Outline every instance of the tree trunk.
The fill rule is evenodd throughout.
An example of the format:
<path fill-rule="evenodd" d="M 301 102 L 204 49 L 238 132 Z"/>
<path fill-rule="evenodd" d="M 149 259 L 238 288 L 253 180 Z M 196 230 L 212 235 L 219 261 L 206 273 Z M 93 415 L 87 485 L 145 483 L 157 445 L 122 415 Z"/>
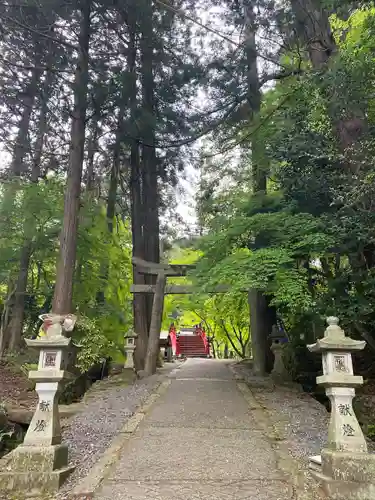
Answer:
<path fill-rule="evenodd" d="M 24 301 L 26 289 L 29 263 L 31 251 L 31 245 L 27 242 L 21 250 L 20 261 L 20 267 L 17 280 L 14 300 L 14 304 L 7 309 L 7 323 L 2 322 L 1 342 L 2 346 L 1 349 L 5 349 L 9 344 L 9 349 L 15 349 L 19 347 L 21 338 L 22 327 L 24 316 Z M 14 147 L 10 171 L 12 180 L 19 180 L 20 176 L 26 173 L 25 158 L 28 152 L 30 152 L 29 135 L 30 122 L 42 74 L 41 69 L 33 69 L 30 80 L 25 90 L 22 105 L 22 111 L 20 120 L 18 126 L 18 131 Z M 16 183 L 5 188 L 2 203 L 7 212 L 11 213 L 16 193 L 20 183 Z M 5 216 L 4 226 L 10 223 Z"/>
<path fill-rule="evenodd" d="M 237 348 L 230 335 L 229 332 L 226 331 L 226 334 L 227 338 L 233 349 L 240 358 L 241 358 L 245 357 L 240 353 L 243 352 L 243 348 L 241 344 L 241 351 Z"/>
<path fill-rule="evenodd" d="M 300 38 L 305 42 L 310 60 L 314 68 L 321 69 L 328 61 L 332 54 L 336 52 L 336 44 L 333 37 L 329 21 L 329 14 L 321 4 L 321 0 L 291 0 L 292 7 L 296 20 L 297 32 Z"/>
<path fill-rule="evenodd" d="M 269 335 L 272 330 L 272 325 L 276 323 L 276 310 L 269 306 L 267 298 L 257 290 L 250 290 L 248 296 L 250 311 L 251 335 L 252 343 L 253 365 L 254 373 L 261 376 L 272 370 L 273 361 L 270 349 L 271 343 L 269 339 Z"/>
<path fill-rule="evenodd" d="M 137 192 L 133 194 L 139 203 L 139 211 L 135 215 L 136 207 L 132 207 L 135 218 L 133 222 L 134 235 L 133 240 L 140 237 L 140 244 L 134 245 L 133 250 L 135 256 L 142 254 L 144 259 L 153 262 L 160 262 L 159 220 L 158 171 L 155 147 L 155 87 L 153 67 L 154 63 L 154 40 L 152 20 L 153 7 L 152 2 L 148 0 L 145 5 L 141 23 L 141 35 L 140 39 L 141 59 L 142 109 L 140 137 L 141 141 L 141 162 L 137 171 L 133 172 L 132 179 L 133 185 Z M 150 332 L 153 299 L 151 294 L 145 295 L 141 298 L 138 293 L 134 298 L 134 322 L 138 335 L 135 356 L 136 367 L 141 370 L 144 364 L 149 330 Z M 135 271 L 134 278 L 135 283 L 142 283 L 155 284 L 155 277 L 149 277 L 139 276 Z M 134 227 L 140 224 L 141 229 Z"/>
<path fill-rule="evenodd" d="M 28 207 L 26 201 L 25 212 L 24 232 L 25 238 L 20 257 L 20 263 L 16 286 L 14 305 L 12 309 L 11 320 L 9 324 L 9 349 L 12 351 L 17 351 L 21 345 L 24 318 L 25 316 L 25 302 L 27 291 L 28 272 L 33 248 L 32 240 L 35 227 L 35 219 L 33 214 L 29 215 Z M 41 162 L 45 137 L 47 129 L 47 123 L 48 105 L 51 89 L 53 74 L 49 71 L 46 76 L 43 87 L 41 99 L 41 106 L 37 138 L 35 144 L 35 149 L 31 174 L 31 182 L 37 185 L 41 171 Z"/>
<path fill-rule="evenodd" d="M 7 292 L 7 296 L 5 300 L 1 316 L 0 327 L 0 359 L 4 354 L 8 347 L 9 341 L 9 331 L 8 327 L 10 320 L 10 311 L 11 311 L 14 299 L 15 287 L 13 287 L 13 283 L 10 277 L 8 283 Z"/>
<path fill-rule="evenodd" d="M 329 18 L 329 12 L 322 4 L 321 0 L 292 0 L 291 4 L 295 15 L 299 37 L 304 43 L 308 52 L 312 67 L 316 70 L 322 70 L 326 67 L 330 60 L 337 52 L 337 48 L 330 25 Z M 367 128 L 366 118 L 360 109 L 346 109 L 347 116 L 344 119 L 336 115 L 336 110 L 331 109 L 330 112 L 337 137 L 342 151 L 346 150 L 361 137 Z M 330 95 L 326 95 L 328 103 L 332 101 L 334 97 Z M 349 162 L 348 167 L 355 170 L 355 165 Z"/>
<path fill-rule="evenodd" d="M 154 262 L 160 262 L 159 219 L 158 211 L 159 207 L 158 185 L 158 172 L 155 145 L 156 106 L 155 99 L 155 87 L 153 67 L 154 65 L 154 41 L 152 21 L 152 2 L 149 0 L 145 9 L 141 31 L 141 57 L 142 105 L 142 129 L 141 133 L 142 139 L 142 165 L 143 203 L 145 208 L 144 233 L 146 237 L 144 242 L 145 248 L 145 259 Z"/>
<path fill-rule="evenodd" d="M 30 122 L 41 78 L 42 71 L 38 69 L 34 69 L 29 82 L 25 90 L 22 105 L 21 117 L 18 126 L 18 131 L 13 150 L 12 160 L 10 168 L 10 174 L 11 180 L 16 181 L 8 186 L 4 189 L 4 194 L 2 198 L 2 205 L 5 209 L 5 213 L 11 213 L 16 193 L 19 187 L 19 179 L 21 175 L 26 173 L 25 158 L 30 149 L 29 140 L 29 134 Z M 4 223 L 3 221 L 4 226 L 12 224 L 6 215 Z"/>
<path fill-rule="evenodd" d="M 71 144 L 64 208 L 63 226 L 60 239 L 60 251 L 52 309 L 54 313 L 63 314 L 70 313 L 72 308 L 73 282 L 76 257 L 77 243 L 78 217 L 80 205 L 80 195 L 84 155 L 85 135 L 87 103 L 89 49 L 91 0 L 81 0 L 81 20 L 79 40 L 79 57 L 75 75 L 74 90 L 74 107 L 72 115 Z"/>
<path fill-rule="evenodd" d="M 225 342 L 224 349 L 224 356 L 223 354 L 224 359 L 228 359 L 229 357 L 229 349 L 228 342 Z"/>
<path fill-rule="evenodd" d="M 216 358 L 216 354 L 215 341 L 212 337 L 210 344 L 212 348 L 212 356 L 215 360 Z"/>
<path fill-rule="evenodd" d="M 144 212 L 145 216 L 144 225 L 144 231 L 147 236 L 144 241 L 145 249 L 145 259 L 154 262 L 160 262 L 159 210 L 158 175 L 157 161 L 155 147 L 155 87 L 153 69 L 153 46 L 152 31 L 150 37 L 149 28 L 146 27 L 143 33 L 141 42 L 142 56 L 143 117 L 142 146 L 142 175 Z"/>
<path fill-rule="evenodd" d="M 25 298 L 27 287 L 29 265 L 32 251 L 32 243 L 31 240 L 25 242 L 21 250 L 20 265 L 16 286 L 14 305 L 12 309 L 11 318 L 9 325 L 9 350 L 13 352 L 18 350 L 20 348 L 21 344 L 25 307 Z"/>
<path fill-rule="evenodd" d="M 98 140 L 99 130 L 98 123 L 99 117 L 96 113 L 92 121 L 91 132 L 90 137 L 88 141 L 87 152 L 87 158 L 86 183 L 86 189 L 88 193 L 91 193 L 94 187 L 94 173 L 95 155 L 98 149 Z"/>
<path fill-rule="evenodd" d="M 144 258 L 143 229 L 143 208 L 141 200 L 141 180 L 139 154 L 139 148 L 137 143 L 132 146 L 131 161 L 131 192 L 132 230 L 133 252 L 134 257 Z M 147 307 L 147 303 L 145 294 L 135 293 L 133 297 L 133 311 L 134 329 L 138 336 L 136 342 L 136 349 L 134 355 L 135 371 L 143 370 L 146 355 L 148 336 Z M 133 265 L 133 280 L 134 284 L 145 284 L 144 275 L 137 272 L 136 267 Z"/>
<path fill-rule="evenodd" d="M 145 375 L 151 375 L 155 373 L 157 368 L 157 362 L 159 354 L 159 343 L 163 312 L 166 277 L 164 274 L 158 274 L 156 282 L 156 287 L 154 296 L 150 330 L 149 334 L 147 352 L 145 362 Z"/>
<path fill-rule="evenodd" d="M 250 315 L 251 336 L 253 347 L 254 371 L 258 374 L 262 375 L 266 373 L 267 369 L 267 361 L 271 354 L 268 337 L 271 332 L 272 328 L 268 328 L 268 316 L 271 314 L 267 307 L 267 301 L 262 292 L 255 290 L 250 290 L 248 296 Z M 257 60 L 258 55 L 256 41 L 257 24 L 254 11 L 253 2 L 248 0 L 244 0 L 244 20 L 245 50 L 247 66 L 247 99 L 252 115 L 255 116 L 260 112 L 261 102 L 261 98 Z M 265 151 L 262 143 L 255 134 L 252 139 L 251 157 L 252 161 L 253 193 L 266 193 L 267 185 L 267 164 L 265 160 Z"/>
<path fill-rule="evenodd" d="M 107 243 L 109 246 L 111 243 L 113 232 L 113 223 L 116 212 L 116 208 L 117 192 L 120 173 L 121 150 L 122 140 L 122 136 L 124 121 L 124 103 L 121 104 L 118 121 L 115 141 L 114 148 L 112 165 L 109 185 L 107 203 L 107 209 L 106 213 L 108 234 Z M 102 264 L 101 277 L 102 285 L 100 290 L 97 295 L 97 303 L 103 305 L 105 302 L 105 289 L 108 279 L 110 262 L 107 260 Z"/>
<path fill-rule="evenodd" d="M 131 210 L 132 234 L 132 256 L 145 259 L 144 236 L 144 203 L 142 167 L 140 159 L 140 142 L 138 138 L 142 131 L 135 127 L 130 132 L 132 137 L 130 141 L 131 152 L 130 159 L 130 188 Z M 138 334 L 134 356 L 134 362 L 136 371 L 144 370 L 144 366 L 147 349 L 149 326 L 147 319 L 147 299 L 144 294 L 136 293 L 133 296 L 133 323 L 134 331 Z M 128 61 L 128 86 L 130 115 L 131 113 L 130 123 L 135 124 L 139 123 L 137 108 L 137 68 L 136 64 L 137 58 L 137 25 L 136 20 L 129 11 L 128 16 L 124 21 L 128 22 L 129 32 Z M 144 275 L 138 273 L 135 266 L 133 266 L 133 280 L 134 284 L 145 284 Z"/>
<path fill-rule="evenodd" d="M 30 150 L 29 139 L 28 141 L 31 115 L 33 111 L 35 101 L 39 86 L 40 80 L 42 75 L 42 71 L 38 69 L 34 69 L 29 83 L 26 89 L 23 104 L 23 109 L 20 121 L 19 123 L 17 136 L 12 160 L 11 169 L 13 176 L 18 177 L 26 172 L 24 161 L 26 155 Z"/>
<path fill-rule="evenodd" d="M 142 112 L 142 129 L 141 133 L 142 139 L 142 172 L 144 228 L 144 253 L 146 261 L 156 262 L 160 262 L 159 209 L 158 178 L 157 158 L 155 148 L 155 132 L 156 118 L 155 87 L 153 67 L 154 65 L 154 38 L 152 22 L 152 17 L 153 11 L 152 2 L 148 0 L 141 25 L 141 39 L 140 43 L 141 51 Z M 146 301 L 148 332 L 150 329 L 152 306 L 152 295 L 147 295 Z M 145 280 L 148 284 L 155 284 L 155 276 L 147 276 Z"/>

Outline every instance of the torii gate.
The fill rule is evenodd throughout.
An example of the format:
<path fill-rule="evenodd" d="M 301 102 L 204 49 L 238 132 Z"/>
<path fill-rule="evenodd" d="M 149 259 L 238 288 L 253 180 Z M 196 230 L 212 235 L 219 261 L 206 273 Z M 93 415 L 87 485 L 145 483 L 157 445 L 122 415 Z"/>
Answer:
<path fill-rule="evenodd" d="M 144 284 L 133 284 L 131 287 L 131 293 L 150 293 L 154 294 L 148 344 L 146 358 L 145 371 L 147 375 L 155 373 L 159 348 L 159 336 L 161 331 L 164 302 L 164 298 L 166 294 L 189 294 L 194 292 L 194 286 L 190 285 L 167 285 L 167 277 L 183 277 L 187 275 L 188 271 L 195 269 L 195 265 L 154 263 L 145 261 L 137 257 L 133 257 L 132 262 L 137 273 L 156 276 L 156 284 L 152 285 Z M 220 285 L 207 293 L 224 293 L 228 291 L 229 287 L 224 285 Z"/>
<path fill-rule="evenodd" d="M 131 288 L 132 293 L 154 293 L 151 321 L 146 358 L 145 373 L 148 375 L 155 373 L 159 349 L 159 335 L 161 330 L 164 300 L 165 294 L 189 294 L 194 292 L 194 286 L 190 285 L 167 285 L 167 277 L 182 277 L 186 276 L 188 271 L 195 269 L 195 265 L 154 263 L 145 261 L 137 257 L 133 257 L 132 262 L 135 267 L 135 271 L 140 274 L 152 275 L 157 277 L 155 285 L 141 284 L 133 284 Z M 258 303 L 257 307 L 250 315 L 254 361 L 254 367 L 256 364 L 256 352 L 261 352 L 261 346 L 268 342 L 268 338 L 272 331 L 272 324 L 276 322 L 276 312 L 274 320 L 266 317 L 264 304 Z M 211 294 L 221 293 L 225 293 L 230 290 L 230 286 L 222 284 L 217 286 L 206 292 Z M 242 289 L 243 292 L 250 294 L 249 289 Z"/>

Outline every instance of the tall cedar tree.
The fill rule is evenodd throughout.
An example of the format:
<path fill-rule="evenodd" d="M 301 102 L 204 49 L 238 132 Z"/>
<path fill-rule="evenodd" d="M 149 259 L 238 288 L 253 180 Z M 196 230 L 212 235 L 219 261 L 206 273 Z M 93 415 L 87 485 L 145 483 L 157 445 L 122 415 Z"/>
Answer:
<path fill-rule="evenodd" d="M 74 84 L 74 106 L 72 117 L 70 151 L 64 209 L 63 225 L 60 238 L 60 254 L 57 269 L 56 280 L 52 308 L 53 312 L 59 314 L 72 313 L 73 280 L 76 261 L 77 242 L 78 220 L 80 205 L 81 184 L 83 168 L 85 136 L 87 105 L 87 96 L 89 73 L 89 54 L 90 30 L 92 0 L 81 0 L 79 8 L 81 17 L 79 34 L 78 55 Z"/>

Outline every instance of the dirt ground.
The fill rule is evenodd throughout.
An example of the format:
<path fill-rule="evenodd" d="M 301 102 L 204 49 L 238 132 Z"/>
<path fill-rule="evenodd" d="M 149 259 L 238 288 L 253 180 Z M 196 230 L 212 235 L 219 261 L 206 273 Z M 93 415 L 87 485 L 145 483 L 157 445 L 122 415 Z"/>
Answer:
<path fill-rule="evenodd" d="M 28 409 L 36 406 L 37 396 L 34 390 L 30 390 L 31 387 L 26 376 L 21 373 L 17 372 L 16 368 L 11 364 L 0 361 L 0 404 L 15 406 L 19 406 Z"/>

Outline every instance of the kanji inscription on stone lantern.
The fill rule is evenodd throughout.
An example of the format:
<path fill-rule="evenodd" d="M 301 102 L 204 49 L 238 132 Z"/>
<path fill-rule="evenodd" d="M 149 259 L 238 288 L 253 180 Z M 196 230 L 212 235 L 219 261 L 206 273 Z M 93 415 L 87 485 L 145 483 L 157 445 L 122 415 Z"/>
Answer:
<path fill-rule="evenodd" d="M 326 330 L 326 336 L 322 339 L 318 340 L 316 344 L 308 346 L 311 352 L 322 352 L 323 375 L 317 378 L 317 383 L 326 388 L 326 393 L 331 402 L 331 418 L 328 433 L 328 448 L 338 451 L 367 451 L 367 446 L 363 433 L 353 410 L 352 401 L 355 396 L 355 388 L 363 385 L 363 378 L 353 374 L 352 352 L 364 349 L 365 341 L 356 341 L 346 336 L 343 330 L 339 327 L 337 318 L 330 316 L 327 320 L 329 326 Z"/>
<path fill-rule="evenodd" d="M 38 369 L 29 372 L 29 379 L 36 381 L 36 390 L 39 400 L 22 445 L 1 460 L 0 467 L 0 492 L 10 490 L 21 491 L 27 489 L 49 493 L 56 492 L 65 478 L 75 468 L 68 466 L 68 447 L 62 443 L 58 405 L 58 398 L 62 381 L 72 376 L 65 369 L 66 354 L 71 340 L 62 334 L 73 329 L 77 318 L 72 315 L 57 315 L 51 314 L 42 315 L 44 335 L 35 339 L 25 339 L 28 346 L 39 350 L 39 358 Z"/>
<path fill-rule="evenodd" d="M 321 456 L 311 457 L 310 464 L 313 475 L 322 483 L 325 493 L 331 498 L 338 500 L 373 500 L 375 496 L 375 455 L 368 453 L 366 441 L 354 411 L 352 403 L 355 393 L 355 388 L 363 385 L 363 377 L 354 375 L 353 368 L 352 353 L 365 349 L 365 341 L 358 341 L 346 336 L 344 331 L 340 328 L 338 318 L 330 316 L 327 320 L 328 325 L 323 339 L 319 339 L 315 344 L 307 346 L 310 351 L 322 354 L 323 375 L 317 377 L 317 383 L 325 388 L 331 403 L 331 412 L 328 433 L 328 442 L 322 451 Z"/>

